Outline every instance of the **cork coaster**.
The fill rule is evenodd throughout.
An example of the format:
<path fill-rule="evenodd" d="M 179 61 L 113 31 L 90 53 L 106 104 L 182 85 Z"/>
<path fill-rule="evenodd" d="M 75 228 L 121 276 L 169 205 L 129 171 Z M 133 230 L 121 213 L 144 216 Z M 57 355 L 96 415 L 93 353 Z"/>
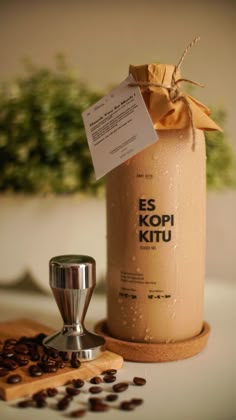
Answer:
<path fill-rule="evenodd" d="M 191 357 L 197 354 L 203 350 L 207 343 L 210 331 L 210 327 L 208 323 L 204 321 L 202 330 L 200 334 L 192 338 L 181 341 L 169 343 L 144 343 L 130 342 L 117 339 L 109 335 L 106 320 L 103 320 L 95 325 L 95 332 L 105 338 L 106 342 L 106 349 L 121 355 L 126 361 L 143 362 L 162 362 L 175 361 Z"/>

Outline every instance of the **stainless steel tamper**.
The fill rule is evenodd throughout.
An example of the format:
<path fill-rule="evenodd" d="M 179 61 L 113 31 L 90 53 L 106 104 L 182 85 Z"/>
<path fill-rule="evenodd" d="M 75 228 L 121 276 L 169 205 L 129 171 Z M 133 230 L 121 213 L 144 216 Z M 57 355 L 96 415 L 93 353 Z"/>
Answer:
<path fill-rule="evenodd" d="M 49 263 L 50 273 L 50 285 L 63 320 L 64 324 L 61 330 L 45 338 L 43 344 L 48 347 L 70 354 L 70 352 L 77 352 L 77 357 L 81 360 L 92 360 L 98 356 L 105 341 L 102 337 L 88 331 L 84 325 L 84 320 L 93 291 L 96 284 L 96 265 L 95 261 L 92 257 L 81 255 L 67 255 L 63 256 L 57 256 L 51 259 Z"/>

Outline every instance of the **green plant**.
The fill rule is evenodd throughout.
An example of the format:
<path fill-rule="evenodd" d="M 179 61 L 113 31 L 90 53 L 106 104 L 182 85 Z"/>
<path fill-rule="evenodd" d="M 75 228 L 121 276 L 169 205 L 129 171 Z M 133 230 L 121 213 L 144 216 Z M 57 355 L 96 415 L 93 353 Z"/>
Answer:
<path fill-rule="evenodd" d="M 220 190 L 226 187 L 236 187 L 236 169 L 235 158 L 232 146 L 224 133 L 217 131 L 205 131 L 206 143 L 207 167 L 207 186 L 209 190 Z M 225 127 L 224 126 L 226 115 L 224 110 L 220 108 L 218 109 L 212 108 L 211 116 L 221 127 Z"/>
<path fill-rule="evenodd" d="M 26 75 L 1 87 L 0 95 L 0 191 L 9 191 L 31 193 L 74 193 L 79 191 L 89 193 L 97 193 L 103 182 L 95 182 L 93 167 L 85 134 L 81 113 L 100 98 L 100 94 L 88 88 L 88 86 L 72 75 L 60 61 L 55 70 L 44 69 L 28 66 Z"/>
<path fill-rule="evenodd" d="M 93 194 L 98 193 L 103 187 L 103 179 L 95 182 L 93 167 L 87 142 L 81 114 L 87 108 L 101 98 L 102 94 L 91 89 L 77 77 L 72 75 L 62 60 L 58 60 L 55 70 L 37 68 L 31 65 L 27 65 L 27 72 L 25 76 L 4 84 L 0 90 L 0 191 L 5 192 L 41 193 L 68 194 L 78 192 Z M 207 183 L 209 189 L 217 189 L 229 186 L 235 186 L 234 158 L 232 149 L 224 134 L 217 132 L 206 132 L 207 148 Z M 214 110 L 213 117 L 222 127 L 225 116 L 223 110 Z"/>

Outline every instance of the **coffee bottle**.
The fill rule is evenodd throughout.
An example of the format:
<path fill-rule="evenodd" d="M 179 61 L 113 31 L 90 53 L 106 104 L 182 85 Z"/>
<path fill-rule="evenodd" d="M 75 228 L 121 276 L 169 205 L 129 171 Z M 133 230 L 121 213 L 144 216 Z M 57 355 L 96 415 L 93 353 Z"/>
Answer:
<path fill-rule="evenodd" d="M 204 129 L 215 130 L 220 128 L 210 119 L 208 109 L 190 96 L 182 95 L 177 85 L 180 75 L 172 65 L 152 64 L 141 66 L 131 66 L 130 71 L 141 88 L 143 97 L 159 137 L 156 143 L 150 146 L 113 170 L 106 176 L 107 198 L 107 322 L 109 333 L 114 337 L 125 341 L 158 343 L 181 341 L 197 335 L 201 332 L 203 321 L 203 303 L 205 264 L 205 253 L 206 161 Z"/>

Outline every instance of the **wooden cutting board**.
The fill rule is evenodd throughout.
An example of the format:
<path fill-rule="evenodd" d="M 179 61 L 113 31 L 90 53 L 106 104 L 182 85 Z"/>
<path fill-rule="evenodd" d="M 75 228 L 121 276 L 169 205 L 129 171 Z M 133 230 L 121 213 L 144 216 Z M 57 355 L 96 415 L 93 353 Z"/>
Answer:
<path fill-rule="evenodd" d="M 123 359 L 121 356 L 109 351 L 104 351 L 97 359 L 87 362 L 83 362 L 80 368 L 76 369 L 68 367 L 59 370 L 55 373 L 44 373 L 43 376 L 36 378 L 29 376 L 28 371 L 28 367 L 34 362 L 31 362 L 26 366 L 18 368 L 14 371 L 9 372 L 9 374 L 20 374 L 22 377 L 22 382 L 18 384 L 8 384 L 6 381 L 7 376 L 0 378 L 0 397 L 6 400 L 10 400 L 29 395 L 42 389 L 50 387 L 55 387 L 63 385 L 73 379 L 86 379 L 100 374 L 105 370 L 113 368 L 118 369 L 122 367 L 123 363 Z M 34 336 L 42 332 L 46 334 L 50 334 L 54 331 L 52 329 L 29 319 L 21 319 L 17 320 L 0 323 L 0 341 L 3 341 L 8 338 L 18 338 L 22 336 Z"/>

